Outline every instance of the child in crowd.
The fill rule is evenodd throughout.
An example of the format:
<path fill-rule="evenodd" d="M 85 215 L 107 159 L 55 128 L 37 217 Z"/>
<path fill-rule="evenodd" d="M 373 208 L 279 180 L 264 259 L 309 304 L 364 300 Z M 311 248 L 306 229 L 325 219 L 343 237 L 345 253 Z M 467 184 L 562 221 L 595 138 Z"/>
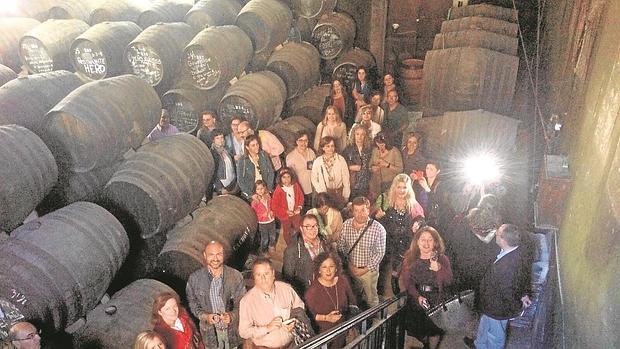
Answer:
<path fill-rule="evenodd" d="M 259 250 L 260 253 L 271 253 L 275 252 L 275 247 L 277 240 L 277 234 L 274 215 L 271 205 L 271 197 L 269 193 L 265 182 L 259 179 L 255 184 L 255 191 L 252 199 L 251 206 L 257 215 L 258 223 L 258 230 L 260 239 Z"/>

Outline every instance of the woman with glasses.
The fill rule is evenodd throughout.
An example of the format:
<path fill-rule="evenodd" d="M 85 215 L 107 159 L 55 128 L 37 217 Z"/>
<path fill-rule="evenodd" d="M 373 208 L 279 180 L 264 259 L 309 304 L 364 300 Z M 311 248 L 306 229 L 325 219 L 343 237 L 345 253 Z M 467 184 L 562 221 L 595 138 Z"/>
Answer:
<path fill-rule="evenodd" d="M 243 198 L 249 201 L 254 193 L 254 188 L 256 181 L 261 180 L 265 183 L 269 192 L 272 192 L 274 188 L 275 173 L 270 159 L 266 152 L 261 149 L 260 139 L 254 134 L 246 137 L 244 142 L 245 146 L 245 153 L 239 159 L 236 164 L 237 180 Z"/>
<path fill-rule="evenodd" d="M 316 157 L 315 152 L 308 146 L 310 141 L 309 133 L 305 131 L 299 131 L 296 136 L 296 146 L 286 157 L 286 166 L 292 169 L 296 175 L 304 194 L 304 208 L 301 213 L 305 213 L 310 207 L 312 200 L 312 191 L 311 175 L 312 165 Z"/>
<path fill-rule="evenodd" d="M 314 261 L 314 273 L 316 278 L 305 294 L 304 299 L 309 311 L 319 327 L 319 333 L 325 332 L 343 322 L 347 316 L 357 313 L 357 302 L 352 290 L 349 280 L 341 273 L 342 269 L 341 263 L 337 253 L 329 252 L 325 252 L 317 256 Z M 345 343 L 345 336 L 343 335 L 330 343 L 329 348 L 343 348 Z"/>
<path fill-rule="evenodd" d="M 313 266 L 313 261 L 319 254 L 328 250 L 328 246 L 323 238 L 319 233 L 318 222 L 315 216 L 307 214 L 303 217 L 299 234 L 294 235 L 291 242 L 284 251 L 282 272 L 284 279 L 292 285 L 299 294 L 303 295 L 314 279 Z"/>

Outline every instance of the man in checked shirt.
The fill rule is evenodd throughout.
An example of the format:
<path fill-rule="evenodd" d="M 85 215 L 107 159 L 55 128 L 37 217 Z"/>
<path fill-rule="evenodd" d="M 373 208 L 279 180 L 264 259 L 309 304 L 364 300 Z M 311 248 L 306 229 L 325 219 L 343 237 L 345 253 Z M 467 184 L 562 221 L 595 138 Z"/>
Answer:
<path fill-rule="evenodd" d="M 342 234 L 338 242 L 338 249 L 345 257 L 348 253 L 349 269 L 353 277 L 361 287 L 364 293 L 365 300 L 370 307 L 378 305 L 379 301 L 377 289 L 377 283 L 379 275 L 379 265 L 385 254 L 386 242 L 386 232 L 384 227 L 376 220 L 369 218 L 370 208 L 370 203 L 368 199 L 364 197 L 357 197 L 352 202 L 353 218 L 346 220 L 343 224 Z M 356 245 L 356 242 L 362 233 L 363 235 Z"/>

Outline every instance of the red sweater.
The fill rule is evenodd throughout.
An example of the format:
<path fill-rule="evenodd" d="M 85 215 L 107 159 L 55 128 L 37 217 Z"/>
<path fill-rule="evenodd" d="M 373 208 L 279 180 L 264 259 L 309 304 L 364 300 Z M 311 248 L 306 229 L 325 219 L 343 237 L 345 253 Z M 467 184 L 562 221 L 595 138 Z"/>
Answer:
<path fill-rule="evenodd" d="M 182 324 L 184 331 L 179 331 L 169 326 L 160 318 L 156 323 L 154 327 L 154 331 L 163 336 L 166 342 L 166 349 L 193 349 L 204 348 L 200 333 L 197 329 L 193 321 L 188 314 L 183 308 L 179 307 L 179 318 Z M 192 340 L 193 336 L 196 339 Z"/>
<path fill-rule="evenodd" d="M 289 217 L 287 213 L 288 209 L 287 199 L 286 197 L 287 193 L 278 185 L 275 189 L 273 194 L 272 201 L 272 210 L 276 218 L 277 218 L 281 221 L 285 221 L 289 219 Z M 301 187 L 298 182 L 293 184 L 295 208 L 299 208 L 303 207 L 304 201 L 304 195 Z"/>

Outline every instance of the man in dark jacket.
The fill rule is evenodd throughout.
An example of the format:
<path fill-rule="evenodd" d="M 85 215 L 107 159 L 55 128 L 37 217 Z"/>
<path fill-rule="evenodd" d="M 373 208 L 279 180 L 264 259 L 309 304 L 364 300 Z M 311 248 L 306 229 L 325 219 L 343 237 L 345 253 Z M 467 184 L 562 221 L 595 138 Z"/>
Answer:
<path fill-rule="evenodd" d="M 207 244 L 203 253 L 206 266 L 192 273 L 188 281 L 186 289 L 188 301 L 192 314 L 200 320 L 200 332 L 206 347 L 219 349 L 232 348 L 242 345 L 242 340 L 238 333 L 239 313 L 239 303 L 245 292 L 245 286 L 242 274 L 234 269 L 224 265 L 224 248 L 220 242 L 212 241 Z"/>
<path fill-rule="evenodd" d="M 314 279 L 313 273 L 314 269 L 313 260 L 319 254 L 327 250 L 327 246 L 325 242 L 319 234 L 318 223 L 317 217 L 311 214 L 307 214 L 302 217 L 301 229 L 301 233 L 293 235 L 292 240 L 284 252 L 282 273 L 285 280 L 291 284 L 299 294 L 303 295 Z"/>
<path fill-rule="evenodd" d="M 531 305 L 530 295 L 531 266 L 526 262 L 525 253 L 520 246 L 520 230 L 513 224 L 503 224 L 496 232 L 496 243 L 502 249 L 493 263 L 488 269 L 481 282 L 480 289 L 480 297 L 481 317 L 477 333 L 477 337 L 474 343 L 476 349 L 500 349 L 505 347 L 506 331 L 508 320 L 517 316 L 526 308 Z M 471 341 L 466 338 L 465 342 L 471 347 Z"/>

